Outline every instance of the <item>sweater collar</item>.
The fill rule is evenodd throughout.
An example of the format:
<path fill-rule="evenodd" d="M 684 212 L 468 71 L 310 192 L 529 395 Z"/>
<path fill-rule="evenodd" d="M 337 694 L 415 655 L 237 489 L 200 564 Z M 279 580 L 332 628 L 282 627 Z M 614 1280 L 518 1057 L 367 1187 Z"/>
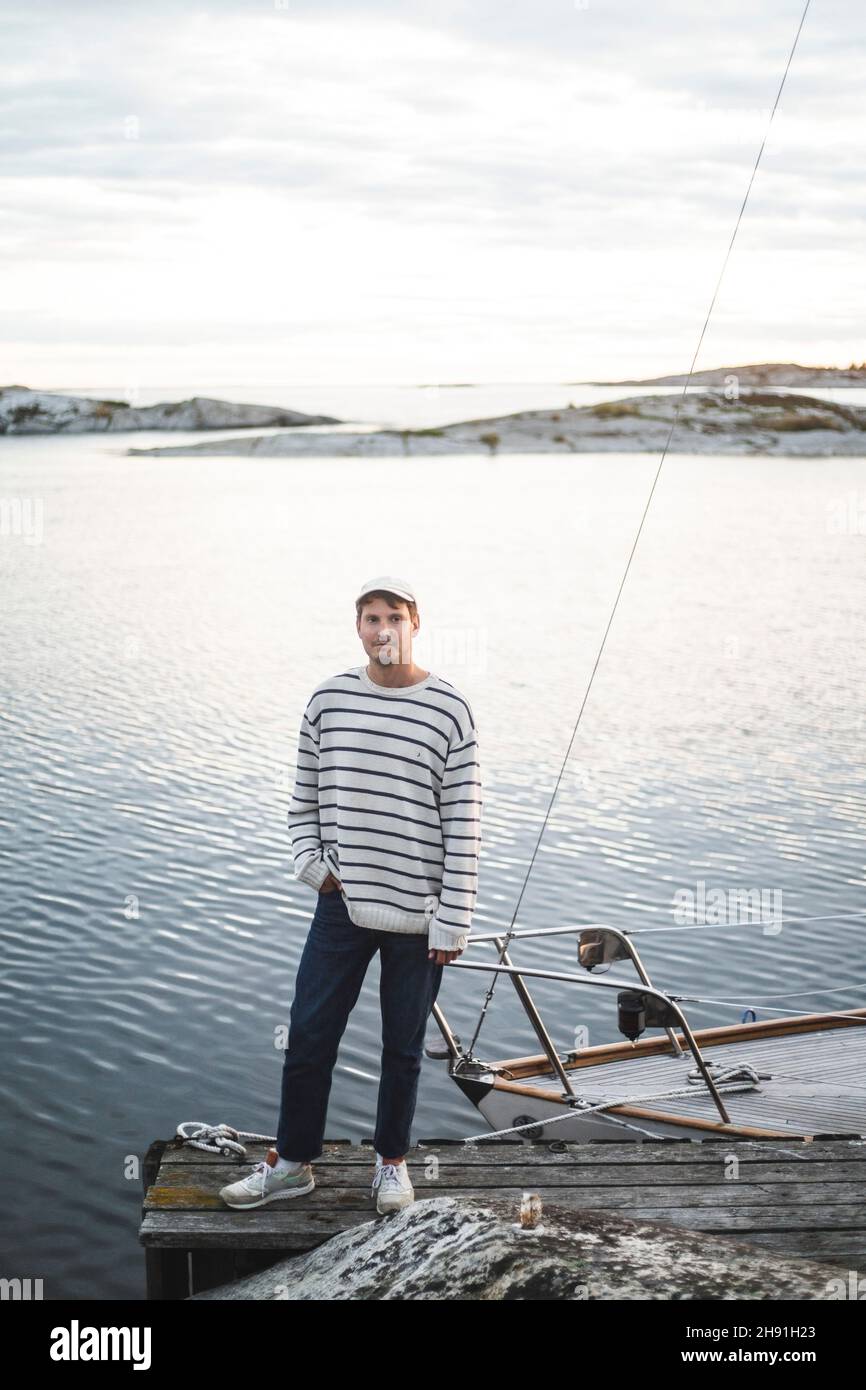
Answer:
<path fill-rule="evenodd" d="M 362 685 L 367 689 L 381 695 L 390 696 L 404 696 L 424 689 L 435 677 L 431 670 L 422 681 L 413 684 L 400 687 L 386 687 L 375 683 L 369 675 L 365 666 L 360 666 L 357 670 Z"/>

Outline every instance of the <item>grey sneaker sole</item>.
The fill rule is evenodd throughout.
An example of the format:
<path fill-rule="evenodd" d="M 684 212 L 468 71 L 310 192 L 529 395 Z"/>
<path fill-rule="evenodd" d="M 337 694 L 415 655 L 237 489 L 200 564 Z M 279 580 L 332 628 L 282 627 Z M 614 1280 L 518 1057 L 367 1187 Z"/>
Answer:
<path fill-rule="evenodd" d="M 221 1190 L 220 1196 L 224 1203 L 233 1209 L 241 1210 L 254 1209 L 271 1203 L 304 1195 L 313 1190 L 315 1186 L 315 1180 L 311 1177 L 306 1185 L 286 1189 L 269 1194 L 256 1200 L 233 1200 L 224 1196 Z"/>
<path fill-rule="evenodd" d="M 414 1194 L 403 1201 L 381 1206 L 377 1197 L 376 1208 L 378 1214 L 383 1215 L 391 1214 L 392 1212 L 401 1210 L 415 1201 Z"/>

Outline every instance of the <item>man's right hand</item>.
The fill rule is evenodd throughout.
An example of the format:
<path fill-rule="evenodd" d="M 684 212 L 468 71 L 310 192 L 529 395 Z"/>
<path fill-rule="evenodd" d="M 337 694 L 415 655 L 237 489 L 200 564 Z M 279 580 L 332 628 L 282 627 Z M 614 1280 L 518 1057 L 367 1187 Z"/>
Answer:
<path fill-rule="evenodd" d="M 340 882 L 329 872 L 322 884 L 319 890 L 320 893 L 327 893 L 335 891 L 341 888 Z"/>

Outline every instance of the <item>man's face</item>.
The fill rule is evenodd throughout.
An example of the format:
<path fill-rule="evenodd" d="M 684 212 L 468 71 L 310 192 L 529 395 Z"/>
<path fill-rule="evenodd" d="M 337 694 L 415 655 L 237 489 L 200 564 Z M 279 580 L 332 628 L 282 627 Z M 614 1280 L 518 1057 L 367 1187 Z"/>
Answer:
<path fill-rule="evenodd" d="M 375 598 L 363 606 L 357 628 L 369 659 L 384 665 L 402 663 L 411 664 L 412 658 L 411 648 L 413 636 L 419 625 L 417 619 L 413 622 L 406 604 L 401 602 L 395 606 L 380 598 Z"/>

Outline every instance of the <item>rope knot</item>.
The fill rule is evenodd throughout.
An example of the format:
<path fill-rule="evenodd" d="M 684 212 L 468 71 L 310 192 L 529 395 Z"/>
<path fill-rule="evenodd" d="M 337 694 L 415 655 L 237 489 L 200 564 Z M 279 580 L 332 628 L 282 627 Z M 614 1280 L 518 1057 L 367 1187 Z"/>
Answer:
<path fill-rule="evenodd" d="M 268 1141 L 273 1137 L 237 1130 L 224 1123 L 213 1125 L 203 1122 L 183 1122 L 177 1126 L 176 1135 L 182 1142 L 205 1151 L 221 1153 L 226 1157 L 236 1157 L 240 1159 L 246 1158 L 246 1150 L 240 1138 Z"/>
<path fill-rule="evenodd" d="M 743 1086 L 752 1087 L 758 1085 L 761 1079 L 770 1079 L 769 1074 L 758 1073 L 750 1064 L 739 1064 L 722 1067 L 717 1061 L 709 1060 L 706 1064 L 708 1070 L 712 1075 L 713 1080 L 717 1085 L 742 1083 Z M 688 1082 L 695 1085 L 704 1085 L 704 1079 L 699 1069 L 696 1068 L 687 1074 Z"/>

